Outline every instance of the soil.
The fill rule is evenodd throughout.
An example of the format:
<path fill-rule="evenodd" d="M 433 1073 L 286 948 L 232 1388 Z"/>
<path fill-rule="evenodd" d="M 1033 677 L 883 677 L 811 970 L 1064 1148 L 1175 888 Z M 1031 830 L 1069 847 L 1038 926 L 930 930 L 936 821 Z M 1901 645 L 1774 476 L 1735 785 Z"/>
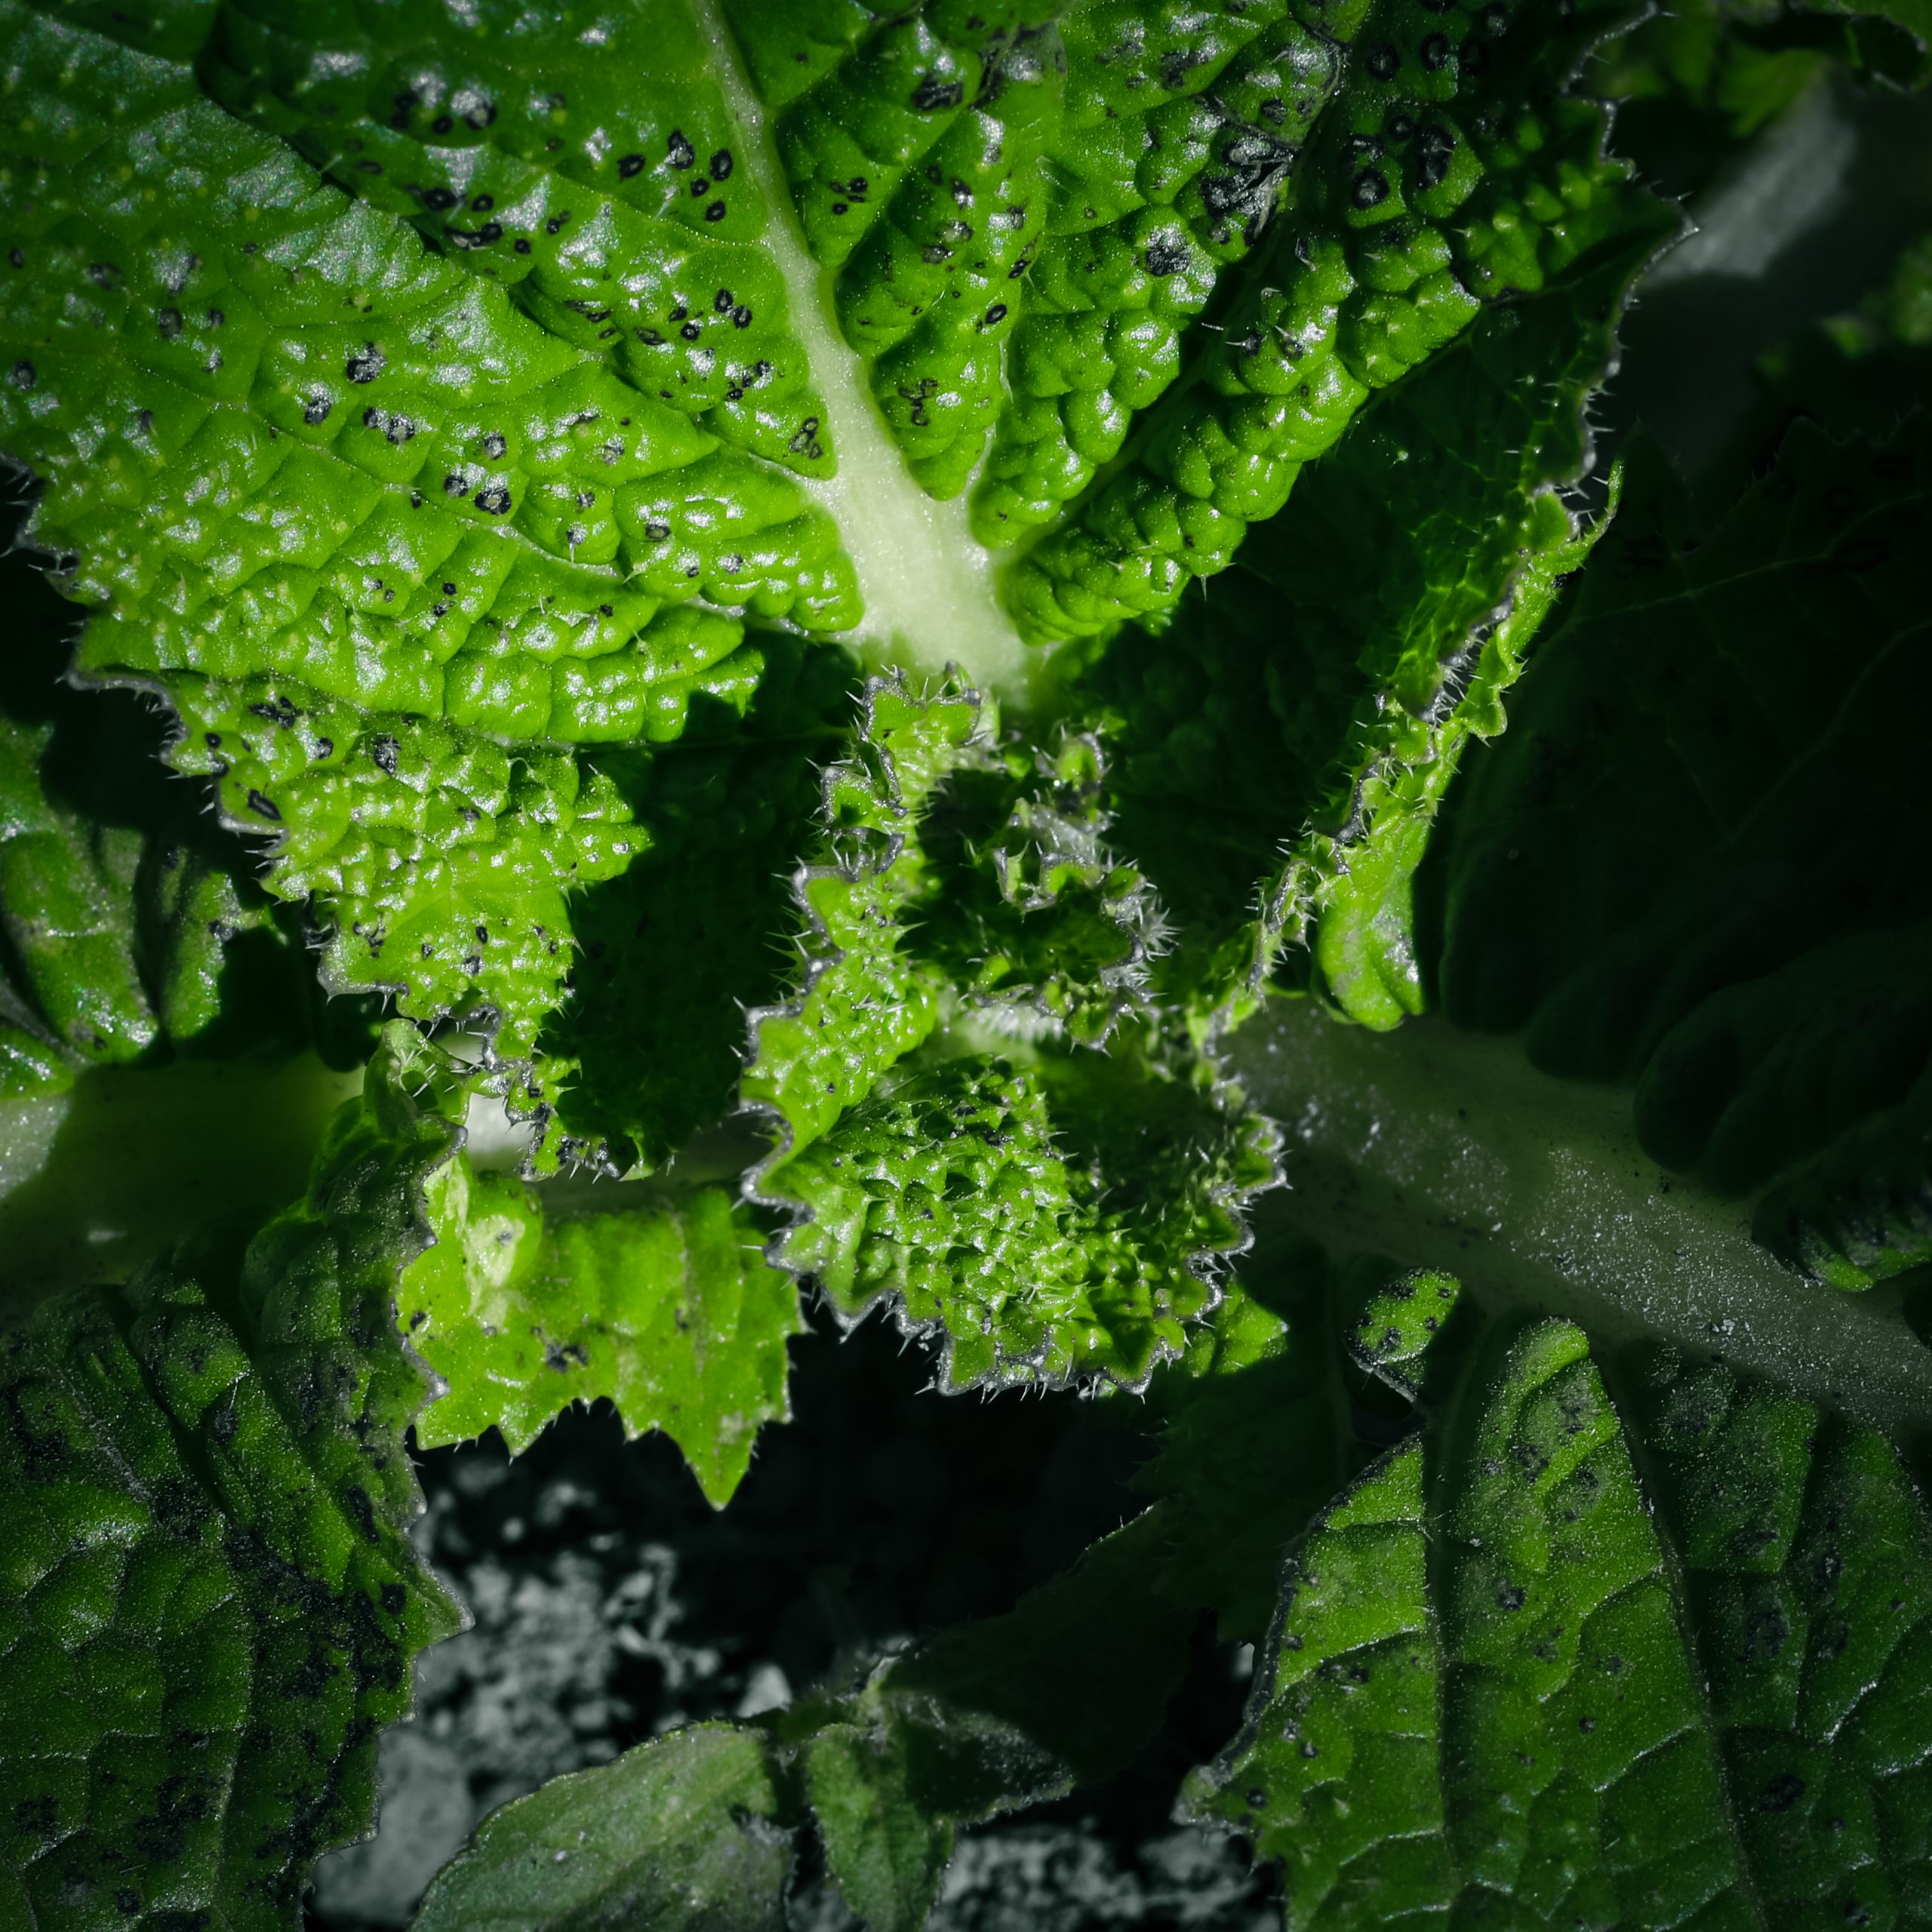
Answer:
<path fill-rule="evenodd" d="M 426 1555 L 471 1611 L 475 1626 L 419 1660 L 417 1717 L 384 1736 L 381 1824 L 374 1839 L 324 1860 L 310 1897 L 308 1932 L 368 1932 L 405 1924 L 424 1886 L 488 1811 L 555 1776 L 603 1761 L 660 1732 L 697 1720 L 754 1715 L 941 1625 L 999 1613 L 1143 1506 L 1131 1480 L 1150 1446 L 1137 1404 L 1070 1396 L 942 1397 L 924 1351 L 877 1321 L 844 1337 L 822 1316 L 793 1347 L 792 1420 L 765 1431 L 750 1475 L 726 1509 L 710 1509 L 669 1441 L 655 1435 L 629 1443 L 608 1405 L 568 1414 L 514 1460 L 495 1437 L 418 1458 L 428 1508 L 416 1531 Z M 1280 1922 L 1269 1883 L 1252 1874 L 1241 1844 L 1172 1822 L 1180 1780 L 1237 1727 L 1247 1658 L 1201 1631 L 1192 1669 L 1163 1734 L 1122 1777 L 964 1834 L 932 1922 L 936 1932 L 1098 1932 L 1101 1927 L 1254 1932 Z M 856 1924 L 805 1845 L 789 1904 L 796 1932 L 844 1932 Z"/>

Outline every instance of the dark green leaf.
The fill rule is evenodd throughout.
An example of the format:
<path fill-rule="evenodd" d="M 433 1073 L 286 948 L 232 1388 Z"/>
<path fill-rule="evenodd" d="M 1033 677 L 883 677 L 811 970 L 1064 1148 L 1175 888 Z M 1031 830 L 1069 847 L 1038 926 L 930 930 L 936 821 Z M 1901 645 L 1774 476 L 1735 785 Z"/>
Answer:
<path fill-rule="evenodd" d="M 1623 510 L 1551 637 L 1512 730 L 1472 774 L 1447 844 L 1440 986 L 1451 1019 L 1489 1030 L 1526 1027 L 1532 1060 L 1555 1071 L 1634 1083 L 1638 1134 L 1651 1157 L 1735 1195 L 1775 1183 L 1759 1225 L 1783 1252 L 1841 1285 L 1857 1286 L 1910 1265 L 1925 1251 L 1924 1131 L 1914 1091 L 1932 1048 L 1932 1020 L 1918 969 L 1928 916 L 1926 823 L 1909 772 L 1928 678 L 1922 556 L 1932 538 L 1932 438 L 1918 416 L 1881 444 L 1832 444 L 1807 423 L 1791 430 L 1775 470 L 1694 546 L 1681 492 L 1654 453 L 1634 457 Z"/>
<path fill-rule="evenodd" d="M 776 1822 L 780 1803 L 762 1737 L 721 1725 L 701 1725 L 648 1742 L 609 1765 L 558 1779 L 497 1812 L 481 1827 L 475 1842 L 437 1878 L 414 1922 L 422 1932 L 591 1932 L 591 1928 L 638 1925 L 667 1932 L 780 1932 L 785 1923 L 783 1897 L 793 1859 L 789 1833 Z"/>
<path fill-rule="evenodd" d="M 408 1097 L 414 1074 L 390 1057 L 372 1067 L 367 1094 L 337 1117 L 305 1204 L 272 1220 L 245 1248 L 212 1239 L 149 1268 L 125 1291 L 83 1290 L 51 1298 L 6 1334 L 0 1551 L 8 1570 L 0 1727 L 8 1738 L 0 1900 L 13 1922 L 48 1927 L 207 1922 L 266 1929 L 289 1924 L 315 1854 L 365 1831 L 374 1817 L 376 1732 L 408 1710 L 412 1654 L 457 1627 L 457 1614 L 403 1533 L 418 1497 L 401 1435 L 422 1388 L 389 1322 L 395 1272 L 420 1241 L 419 1193 L 425 1174 L 448 1154 L 449 1131 Z"/>
<path fill-rule="evenodd" d="M 1369 1927 L 1447 1911 L 1473 1922 L 1655 1927 L 1907 1923 L 1923 1858 L 1921 1703 L 1932 1657 L 1932 1521 L 1890 1446 L 1874 1431 L 1825 1417 L 1814 1404 L 1651 1346 L 1634 1358 L 1629 1392 L 1614 1404 L 1583 1333 L 1567 1321 L 1503 1320 L 1466 1361 L 1447 1423 L 1391 1451 L 1318 1518 L 1283 1571 L 1280 1601 L 1242 1734 L 1192 1788 L 1196 1808 L 1237 1825 L 1285 1868 L 1288 1926 Z"/>

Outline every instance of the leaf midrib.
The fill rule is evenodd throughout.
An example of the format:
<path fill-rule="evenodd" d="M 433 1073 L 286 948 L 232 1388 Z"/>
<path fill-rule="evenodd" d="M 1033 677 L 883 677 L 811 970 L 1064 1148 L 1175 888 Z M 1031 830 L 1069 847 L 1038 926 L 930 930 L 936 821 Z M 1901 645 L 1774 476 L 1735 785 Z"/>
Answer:
<path fill-rule="evenodd" d="M 1895 1294 L 1844 1294 L 1788 1270 L 1749 1238 L 1747 1203 L 1719 1198 L 1644 1155 L 1631 1124 L 1628 1092 L 1560 1078 L 1531 1067 L 1518 1041 L 1458 1032 L 1435 1018 L 1411 1022 L 1387 1035 L 1330 1019 L 1309 1001 L 1281 1001 L 1232 1042 L 1238 1072 L 1253 1101 L 1282 1122 L 1292 1219 L 1335 1252 L 1389 1253 L 1399 1263 L 1455 1272 L 1478 1300 L 1565 1315 L 1607 1341 L 1657 1336 L 1891 1429 L 1932 1413 L 1932 1354 L 1903 1320 Z"/>
<path fill-rule="evenodd" d="M 716 0 L 686 0 L 716 55 L 715 76 L 742 138 L 744 160 L 772 214 L 764 242 L 778 265 L 814 385 L 824 402 L 837 474 L 828 479 L 796 478 L 832 518 L 857 572 L 866 614 L 850 638 L 875 670 L 891 664 L 937 675 L 955 665 L 977 686 L 1004 697 L 1025 698 L 1042 656 L 1023 643 L 998 595 L 998 558 L 972 535 L 968 518 L 971 484 L 948 502 L 931 499 L 915 480 L 870 394 L 862 358 L 846 343 L 835 317 L 833 272 L 820 270 L 808 252 L 768 115 L 757 94 Z"/>

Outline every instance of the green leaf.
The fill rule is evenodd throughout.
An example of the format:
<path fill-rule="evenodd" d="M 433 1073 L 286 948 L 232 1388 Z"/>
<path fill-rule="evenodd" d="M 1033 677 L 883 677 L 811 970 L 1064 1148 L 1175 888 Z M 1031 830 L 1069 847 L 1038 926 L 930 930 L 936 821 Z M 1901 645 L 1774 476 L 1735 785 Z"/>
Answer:
<path fill-rule="evenodd" d="M 488 1932 L 488 1928 L 543 1928 L 545 1932 L 632 1923 L 678 1932 L 730 1927 L 735 1932 L 778 1932 L 786 1922 L 783 1903 L 793 1857 L 789 1835 L 774 1825 L 780 1800 L 761 1737 L 720 1725 L 701 1725 L 651 1740 L 608 1765 L 560 1778 L 491 1814 L 472 1844 L 433 1883 L 414 1923 L 417 1932 Z"/>
<path fill-rule="evenodd" d="M 1633 456 L 1624 509 L 1541 651 L 1542 664 L 1509 733 L 1481 763 L 1458 804 L 1440 872 L 1441 1004 L 1452 1020 L 1490 1030 L 1525 1028 L 1531 1060 L 1551 1070 L 1634 1084 L 1637 1135 L 1650 1156 L 1734 1196 L 1764 1189 L 1759 1233 L 1820 1277 L 1857 1287 L 1909 1266 L 1929 1251 L 1921 1189 L 1927 1144 L 1919 1083 L 1932 1039 L 1918 972 L 1928 918 L 1926 823 L 1908 772 L 1927 680 L 1921 568 L 1932 506 L 1932 441 L 1917 416 L 1879 443 L 1832 444 L 1806 423 L 1791 430 L 1777 466 L 1695 547 L 1681 489 L 1654 454 Z"/>
<path fill-rule="evenodd" d="M 1270 970 L 1315 980 L 1355 1018 L 1386 1027 L 1421 1004 L 1410 882 L 1469 740 L 1502 731 L 1504 703 L 1560 575 L 1580 565 L 1601 527 L 1583 528 L 1552 490 L 1585 466 L 1583 405 L 1614 355 L 1614 325 L 1637 266 L 1657 239 L 1662 205 L 1629 196 L 1622 248 L 1548 294 L 1490 311 L 1411 381 L 1376 398 L 1278 519 L 1260 529 L 1225 577 L 1185 597 L 1164 632 L 1129 628 L 1088 658 L 1076 688 L 1114 720 L 1110 794 L 1117 839 L 1146 870 L 1179 931 L 1174 957 L 1155 968 L 1159 990 L 1238 1017 Z"/>
<path fill-rule="evenodd" d="M 832 861 L 803 869 L 795 889 L 809 921 L 803 994 L 794 1005 L 755 1013 L 743 1099 L 775 1116 L 780 1143 L 755 1177 L 758 1198 L 801 1219 L 774 1251 L 784 1265 L 812 1278 L 848 1320 L 886 1299 L 906 1327 L 940 1338 L 947 1386 L 1103 1376 L 1134 1386 L 1183 1345 L 1184 1324 L 1212 1306 L 1211 1256 L 1242 1244 L 1238 1203 L 1272 1175 L 1268 1131 L 1215 1088 L 1212 1067 L 1147 1038 L 1120 1037 L 1112 1056 L 1041 1048 L 1013 1063 L 984 1054 L 971 1025 L 943 1021 L 949 982 L 983 943 L 967 999 L 992 1009 L 1004 978 L 987 958 L 1038 962 L 1049 983 L 1018 987 L 1047 1023 L 1103 1038 L 1125 989 L 1024 928 L 1029 918 L 1081 918 L 1075 895 L 1108 893 L 1101 958 L 1129 965 L 1148 914 L 1098 847 L 1093 747 L 1076 739 L 1044 771 L 989 754 L 980 701 L 946 688 L 923 700 L 895 678 L 869 686 L 857 755 L 826 773 L 823 819 Z"/>
<path fill-rule="evenodd" d="M 1104 804 L 1105 755 L 1091 734 L 1064 733 L 1050 752 L 1015 741 L 981 764 L 961 767 L 937 793 L 921 835 L 929 868 L 919 900 L 910 912 L 920 950 L 941 964 L 971 1008 L 990 1025 L 1023 1038 L 1038 1033 L 1100 1047 L 1124 1019 L 1149 1012 L 1149 963 L 1167 945 L 1166 924 L 1143 878 L 1112 851 Z"/>
<path fill-rule="evenodd" d="M 291 1059 L 182 1057 L 168 1064 L 85 1066 L 64 1092 L 0 1105 L 0 1311 L 9 1315 L 53 1290 L 88 1284 L 121 1284 L 144 1263 L 214 1226 L 253 1229 L 302 1194 L 334 1114 L 363 1085 L 363 1069 L 338 1070 L 306 1052 Z"/>
<path fill-rule="evenodd" d="M 1458 1377 L 1447 1420 L 1389 1452 L 1318 1518 L 1283 1570 L 1279 1604 L 1241 1734 L 1190 1786 L 1197 1812 L 1235 1824 L 1284 1867 L 1289 1926 L 1386 1925 L 1426 1912 L 1629 1927 L 1897 1923 L 1918 1881 L 1925 1771 L 1916 1718 L 1932 1654 L 1932 1522 L 1892 1449 L 1875 1431 L 1829 1417 L 1812 1403 L 1652 1346 L 1624 1359 L 1609 1387 L 1583 1333 L 1567 1321 L 1497 1321 Z"/>
<path fill-rule="evenodd" d="M 715 72 L 714 51 L 701 17 L 683 5 L 611 14 L 568 7 L 484 10 L 458 41 L 437 0 L 386 11 L 379 24 L 287 0 L 240 0 L 224 6 L 202 72 L 216 100 L 281 136 L 323 172 L 374 205 L 415 223 L 429 241 L 494 283 L 546 331 L 607 362 L 641 395 L 663 401 L 726 443 L 806 474 L 829 475 L 838 455 L 791 314 L 792 297 L 768 244 L 773 215 Z"/>
<path fill-rule="evenodd" d="M 1199 1815 L 1228 1820 L 1251 1835 L 1257 1856 L 1284 1863 L 1287 1926 L 1398 1924 L 1407 1915 L 1444 1911 L 1455 1894 L 1444 1834 L 1440 1769 L 1440 1654 L 1429 1612 L 1421 1449 L 1412 1441 L 1377 1463 L 1315 1520 L 1283 1585 L 1281 1621 L 1260 1663 L 1244 1727 L 1227 1753 L 1194 1779 L 1184 1798 Z"/>
<path fill-rule="evenodd" d="M 403 1527 L 420 1504 L 401 1436 L 422 1387 L 389 1321 L 395 1272 L 419 1242 L 423 1178 L 448 1154 L 448 1130 L 414 1106 L 399 1038 L 332 1128 L 305 1203 L 274 1219 L 245 1246 L 215 1236 L 149 1267 L 126 1291 L 78 1291 L 48 1299 L 2 1340 L 10 1426 L 1 1442 L 0 1546 L 8 1572 L 4 1630 L 6 1849 L 0 1879 L 8 1917 L 46 1927 L 202 1916 L 236 1927 L 288 1924 L 315 1854 L 365 1831 L 374 1817 L 376 1732 L 407 1712 L 412 1654 L 457 1627 L 457 1613 L 414 1553 Z"/>
<path fill-rule="evenodd" d="M 793 1279 L 763 1261 L 761 1238 L 726 1189 L 714 1186 L 574 1218 L 546 1217 L 543 1194 L 509 1176 L 478 1172 L 461 1155 L 432 1178 L 426 1205 L 435 1242 L 405 1269 L 397 1288 L 397 1319 L 414 1350 L 449 1386 L 417 1422 L 417 1439 L 425 1447 L 469 1439 L 495 1426 L 514 1454 L 571 1403 L 609 1398 L 632 1436 L 660 1428 L 678 1443 L 709 1500 L 721 1508 L 747 1471 L 761 1424 L 786 1419 L 786 1340 L 802 1329 Z"/>
<path fill-rule="evenodd" d="M 1189 581 L 1225 568 L 1250 525 L 1281 510 L 1303 466 L 1331 448 L 1371 395 L 1425 363 L 1498 299 L 1542 291 L 1627 230 L 1632 194 L 1622 167 L 1603 158 L 1601 112 L 1561 92 L 1594 36 L 1623 23 L 1617 6 L 1578 9 L 1525 35 L 1475 8 L 1438 14 L 1413 0 L 1374 0 L 1321 20 L 1300 63 L 1319 89 L 1337 69 L 1331 35 L 1361 52 L 1329 106 L 1316 113 L 1256 272 L 1222 308 L 1218 338 L 1196 351 L 1189 383 L 1154 411 L 1115 472 L 1016 567 L 1010 595 L 1025 633 L 1040 639 L 1092 634 L 1171 608 Z M 1284 26 L 1291 48 L 1307 30 Z"/>
<path fill-rule="evenodd" d="M 854 707 L 852 666 L 844 654 L 765 634 L 765 668 L 740 728 L 700 743 L 696 731 L 675 746 L 606 752 L 602 763 L 637 820 L 650 825 L 653 843 L 618 877 L 591 887 L 572 903 L 572 921 L 579 943 L 568 999 L 545 1024 L 535 1064 L 509 1082 L 509 1103 L 540 1124 L 539 1168 L 593 1157 L 618 1171 L 653 1171 L 734 1106 L 746 1057 L 746 1011 L 779 1004 L 789 989 L 794 872 L 818 831 L 821 763 L 844 749 Z"/>
<path fill-rule="evenodd" d="M 1123 448 L 1135 414 L 1152 405 L 1182 372 L 1186 334 L 1209 303 L 1223 270 L 1253 248 L 1277 208 L 1304 141 L 1342 84 L 1346 23 L 1297 15 L 1277 2 L 1258 6 L 1228 4 L 1157 13 L 1111 4 L 1069 8 L 1062 27 L 1068 72 L 1060 128 L 1048 146 L 1053 192 L 1024 285 L 1026 301 L 1008 361 L 1011 389 L 974 504 L 974 527 L 986 543 L 1004 546 L 1056 519 Z"/>
<path fill-rule="evenodd" d="M 866 691 L 854 755 L 825 773 L 820 835 L 826 843 L 821 859 L 799 869 L 793 888 L 804 923 L 803 983 L 795 1001 L 751 1014 L 752 1048 L 741 1088 L 745 1103 L 771 1115 L 780 1135 L 780 1158 L 801 1152 L 933 1029 L 942 982 L 903 944 L 902 923 L 921 886 L 925 860 L 917 829 L 937 786 L 951 771 L 979 755 L 986 722 L 977 696 L 948 687 L 922 697 L 897 676 L 872 681 Z"/>
<path fill-rule="evenodd" d="M 775 1251 L 786 1264 L 809 1275 L 848 1320 L 888 1299 L 903 1327 L 940 1340 L 945 1387 L 1103 1378 L 1133 1388 L 1186 1346 L 1186 1326 L 1214 1306 L 1213 1259 L 1245 1243 L 1238 1206 L 1274 1174 L 1270 1131 L 1238 1103 L 1152 1060 L 1137 1042 L 1107 1056 L 1047 1054 L 1018 1066 L 987 1056 L 952 1060 L 884 1085 L 778 1171 L 777 1183 L 811 1214 Z"/>
<path fill-rule="evenodd" d="M 816 629 L 849 623 L 857 611 L 833 528 L 781 473 L 726 450 L 672 408 L 639 394 L 518 312 L 500 290 L 427 252 L 410 229 L 325 189 L 286 149 L 198 100 L 189 73 L 38 18 L 13 0 L 0 20 L 16 60 L 2 200 L 29 275 L 11 282 L 5 333 L 19 352 L 0 399 L 0 435 L 49 479 L 31 526 L 34 541 L 78 557 L 71 593 L 96 608 L 78 661 L 90 677 L 161 685 L 183 721 L 177 768 L 214 775 L 229 822 L 278 838 L 271 884 L 287 897 L 315 897 L 333 925 L 325 968 L 334 984 L 392 987 L 404 1012 L 494 1017 L 505 1057 L 523 1056 L 569 964 L 568 888 L 620 872 L 648 835 L 629 829 L 615 789 L 571 746 L 620 739 L 675 737 L 700 694 L 740 709 L 763 663 L 739 616 L 689 602 L 694 595 Z M 109 190 L 124 168 L 149 183 L 133 198 Z"/>
<path fill-rule="evenodd" d="M 926 1922 L 953 1850 L 954 1824 L 924 1810 L 910 1793 L 903 1739 L 848 1724 L 835 1724 L 817 1732 L 806 1748 L 805 1762 L 808 1798 L 841 1897 L 871 1932 L 917 1932 Z"/>
<path fill-rule="evenodd" d="M 206 788 L 170 777 L 159 761 L 168 734 L 151 706 L 136 693 L 76 690 L 60 682 L 71 647 L 68 610 L 21 552 L 0 557 L 0 578 L 15 626 L 0 686 L 0 1097 L 64 1093 L 82 1068 L 163 1059 L 171 1048 L 204 1056 L 295 1053 L 312 1041 L 337 1065 L 367 1057 L 366 1014 L 351 1002 L 325 1011 L 294 918 L 276 915 L 245 843 L 211 820 Z"/>
<path fill-rule="evenodd" d="M 1186 1669 L 1190 1617 L 1156 1586 L 1171 1521 L 1156 1508 L 1095 1545 L 1075 1568 L 1025 1596 L 1007 1615 L 954 1628 L 879 1665 L 863 1682 L 742 1727 L 702 1724 L 651 1741 L 609 1765 L 561 1778 L 496 1813 L 432 1887 L 416 1921 L 417 1932 L 503 1925 L 552 1932 L 630 1920 L 672 1927 L 781 1927 L 795 1833 L 815 1826 L 843 1898 L 878 1932 L 923 1924 L 952 1849 L 954 1829 L 1115 1774 L 1152 1738 Z"/>
<path fill-rule="evenodd" d="M 1004 399 L 1005 346 L 1024 306 L 1052 198 L 1049 183 L 1066 84 L 1066 55 L 1054 26 L 1009 3 L 960 18 L 952 7 L 926 7 L 918 20 L 850 18 L 854 38 L 823 50 L 801 92 L 783 64 L 789 10 L 744 0 L 726 9 L 773 103 L 777 144 L 812 253 L 835 272 L 834 305 L 841 332 L 866 362 L 869 388 L 915 479 L 937 497 L 957 495 L 974 472 Z"/>
<path fill-rule="evenodd" d="M 440 9 L 420 0 L 371 27 L 284 0 L 229 0 L 200 67 L 215 98 L 294 146 L 353 194 L 413 223 L 468 282 L 500 288 L 536 323 L 725 441 L 822 481 L 841 516 L 881 640 L 901 629 L 928 672 L 943 667 L 942 632 L 1014 672 L 981 548 L 1044 533 L 1012 571 L 1008 602 L 1029 635 L 1086 635 L 1168 608 L 1189 578 L 1223 568 L 1246 525 L 1278 509 L 1300 466 L 1331 447 L 1366 396 L 1429 358 L 1491 300 L 1543 288 L 1618 229 L 1632 195 L 1600 149 L 1602 116 L 1562 91 L 1592 39 L 1622 23 L 1620 5 L 1508 29 L 1474 7 L 1441 20 L 1401 0 L 1326 13 L 1268 0 L 1144 17 L 1109 0 L 969 11 L 941 0 L 893 17 L 776 0 L 671 8 L 649 30 L 558 8 L 479 8 L 454 56 Z M 963 489 L 992 436 L 970 520 L 924 516 L 919 497 Z"/>

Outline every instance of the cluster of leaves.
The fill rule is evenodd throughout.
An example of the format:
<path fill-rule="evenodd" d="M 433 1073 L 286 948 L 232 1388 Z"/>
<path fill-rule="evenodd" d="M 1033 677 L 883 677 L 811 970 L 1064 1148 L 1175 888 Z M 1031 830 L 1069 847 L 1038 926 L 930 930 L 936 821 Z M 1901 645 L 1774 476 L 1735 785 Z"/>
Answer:
<path fill-rule="evenodd" d="M 1087 0 L 872 10 L 798 0 L 623 7 L 273 0 L 0 1 L 0 448 L 31 476 L 22 645 L 0 679 L 0 1098 L 60 1136 L 109 1066 L 160 1092 L 208 1065 L 360 1072 L 293 1208 L 242 1187 L 106 1286 L 5 1269 L 8 1907 L 30 1925 L 285 1924 L 314 1854 L 367 1825 L 376 1730 L 407 1708 L 409 1657 L 454 1618 L 410 1552 L 405 1426 L 426 1446 L 499 1430 L 513 1450 L 580 1400 L 670 1435 L 721 1507 L 786 1399 L 801 1285 L 851 1322 L 878 1308 L 934 1348 L 942 1387 L 1078 1387 L 1153 1420 L 1147 1511 L 1007 1616 L 937 1635 L 755 1723 L 681 1731 L 504 1809 L 430 1891 L 420 1922 L 779 1925 L 801 1832 L 874 1932 L 924 1922 L 959 1827 L 1118 1771 L 1159 1727 L 1199 1619 L 1260 1651 L 1247 1724 L 1185 1800 L 1283 1866 L 1291 1925 L 1932 1924 L 1932 1526 L 1905 1458 L 1932 1402 L 1913 1273 L 1932 1259 L 1932 841 L 1912 754 L 1932 692 L 1927 256 L 1766 365 L 1743 497 L 1712 518 L 1641 438 L 1594 495 L 1586 406 L 1613 370 L 1626 299 L 1682 216 L 1634 178 L 1579 72 L 1676 113 L 1713 171 L 1825 69 L 1918 78 L 1926 23 L 1915 14 L 1715 13 L 1639 27 L 1623 0 Z M 868 561 L 873 518 L 930 547 L 894 566 L 986 593 L 932 646 Z M 218 1167 L 263 1127 L 216 1089 L 203 1129 Z M 1462 1126 L 1480 1090 L 1509 1096 L 1506 1127 Z M 506 1165 L 465 1122 L 513 1128 Z"/>

